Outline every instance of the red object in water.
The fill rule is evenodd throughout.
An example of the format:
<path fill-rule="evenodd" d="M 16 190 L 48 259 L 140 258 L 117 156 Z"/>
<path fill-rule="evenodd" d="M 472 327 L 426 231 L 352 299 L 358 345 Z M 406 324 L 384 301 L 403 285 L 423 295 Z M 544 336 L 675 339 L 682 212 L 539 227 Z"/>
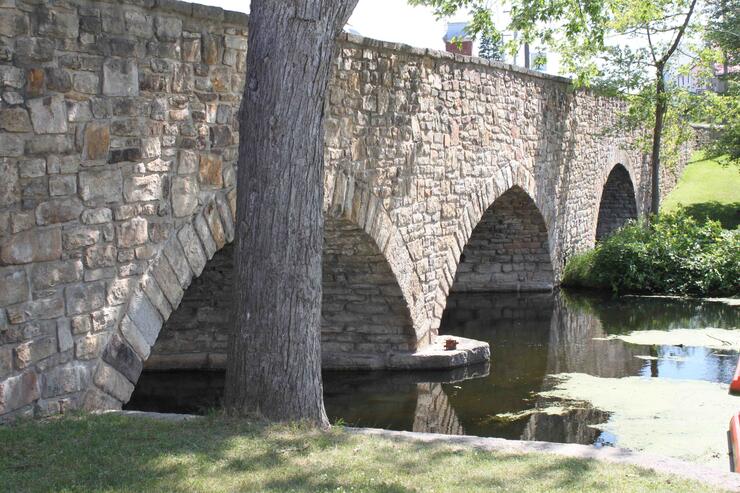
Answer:
<path fill-rule="evenodd" d="M 732 380 L 730 384 L 729 390 L 730 394 L 736 395 L 740 395 L 740 360 L 739 358 L 735 373 Z"/>
<path fill-rule="evenodd" d="M 728 435 L 728 445 L 730 456 L 730 466 L 732 472 L 740 472 L 740 413 L 736 413 L 730 420 Z"/>

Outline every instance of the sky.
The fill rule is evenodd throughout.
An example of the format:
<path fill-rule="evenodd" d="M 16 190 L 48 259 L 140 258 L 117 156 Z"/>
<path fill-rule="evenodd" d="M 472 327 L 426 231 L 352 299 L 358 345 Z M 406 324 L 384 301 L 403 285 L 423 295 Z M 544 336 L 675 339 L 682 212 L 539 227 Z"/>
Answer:
<path fill-rule="evenodd" d="M 444 50 L 442 38 L 446 30 L 446 20 L 436 20 L 430 8 L 426 7 L 412 7 L 404 0 L 360 0 L 348 24 L 362 35 L 371 38 L 407 44 L 418 47 L 439 49 Z M 249 0 L 198 0 L 194 3 L 218 6 L 230 10 L 245 12 L 249 12 Z"/>

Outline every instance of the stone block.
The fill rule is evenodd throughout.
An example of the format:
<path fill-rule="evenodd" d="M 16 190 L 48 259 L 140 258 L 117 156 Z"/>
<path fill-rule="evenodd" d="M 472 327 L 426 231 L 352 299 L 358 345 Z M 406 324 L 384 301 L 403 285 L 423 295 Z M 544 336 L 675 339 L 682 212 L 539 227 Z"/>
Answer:
<path fill-rule="evenodd" d="M 0 381 L 0 415 L 8 413 L 31 403 L 40 397 L 38 381 L 35 371 L 27 371 L 19 375 Z"/>
<path fill-rule="evenodd" d="M 0 158 L 0 176 L 2 176 L 2 180 L 0 180 L 0 207 L 5 207 L 10 206 L 20 201 L 20 186 L 16 160 Z M 3 134 L 0 134 L 0 147 L 2 144 Z"/>
<path fill-rule="evenodd" d="M 85 126 L 84 145 L 83 155 L 86 160 L 102 160 L 107 159 L 110 146 L 110 129 L 108 124 L 100 123 L 91 123 Z"/>
<path fill-rule="evenodd" d="M 89 101 L 82 101 L 80 102 L 67 102 L 67 116 L 70 123 L 83 123 L 92 120 L 93 116 L 91 111 Z"/>
<path fill-rule="evenodd" d="M 170 316 L 172 312 L 172 306 L 162 291 L 156 279 L 152 276 L 148 276 L 141 282 L 141 287 L 151 303 L 155 306 L 161 315 L 163 320 L 167 320 Z"/>
<path fill-rule="evenodd" d="M 125 278 L 121 279 L 116 279 L 110 282 L 108 286 L 107 297 L 106 299 L 109 306 L 115 306 L 125 304 L 128 300 L 131 294 L 133 286 L 133 280 L 130 278 Z"/>
<path fill-rule="evenodd" d="M 217 250 L 219 250 L 225 245 L 226 241 L 224 230 L 221 223 L 220 214 L 216 205 L 215 202 L 211 201 L 205 207 L 203 213 L 211 233 L 211 235 L 216 246 Z"/>
<path fill-rule="evenodd" d="M 144 362 L 149 357 L 150 353 L 150 346 L 136 326 L 133 324 L 128 316 L 124 316 L 121 323 L 121 332 L 126 340 L 141 358 Z"/>
<path fill-rule="evenodd" d="M 100 245 L 92 246 L 86 249 L 84 258 L 86 266 L 91 269 L 97 269 L 106 267 L 115 266 L 117 255 L 117 250 L 115 246 L 111 244 L 104 245 Z"/>
<path fill-rule="evenodd" d="M 16 305 L 11 306 L 7 308 L 8 321 L 12 324 L 19 324 L 34 320 L 34 321 L 55 319 L 64 315 L 64 303 L 62 297 L 55 297 L 51 298 L 43 298 Z"/>
<path fill-rule="evenodd" d="M 139 92 L 139 84 L 138 67 L 135 60 L 108 58 L 103 65 L 103 94 L 109 96 L 137 96 Z"/>
<path fill-rule="evenodd" d="M 41 392 L 43 397 L 48 398 L 72 393 L 81 391 L 88 387 L 90 380 L 90 371 L 87 365 L 77 362 L 71 362 L 63 365 L 57 366 L 46 372 L 41 377 Z"/>
<path fill-rule="evenodd" d="M 176 238 L 167 243 L 163 251 L 178 279 L 182 288 L 185 289 L 190 285 L 193 275 L 185 253 L 180 243 Z"/>
<path fill-rule="evenodd" d="M 36 207 L 36 223 L 42 226 L 51 224 L 55 224 L 78 220 L 83 209 L 83 205 L 79 199 L 75 197 L 55 199 L 41 203 Z"/>
<path fill-rule="evenodd" d="M 201 243 L 196 232 L 192 226 L 187 224 L 181 228 L 177 235 L 178 238 L 191 268 L 196 277 L 200 275 L 206 265 L 207 259 Z"/>
<path fill-rule="evenodd" d="M 58 352 L 64 352 L 74 348 L 74 340 L 72 336 L 71 329 L 71 324 L 69 319 L 61 319 L 57 321 L 57 334 Z"/>
<path fill-rule="evenodd" d="M 130 319 L 133 323 L 149 346 L 153 346 L 159 334 L 163 321 L 158 311 L 142 291 L 137 291 L 132 298 L 127 314 Z"/>
<path fill-rule="evenodd" d="M 88 411 L 111 410 L 120 410 L 122 407 L 122 402 L 106 393 L 96 388 L 91 388 L 85 393 L 82 405 L 83 409 Z"/>
<path fill-rule="evenodd" d="M 22 136 L 4 132 L 0 132 L 0 157 L 17 157 L 23 155 L 24 152 L 25 140 Z"/>
<path fill-rule="evenodd" d="M 54 67 L 47 67 L 45 70 L 45 78 L 47 89 L 54 92 L 64 93 L 69 92 L 72 88 L 72 78 L 69 72 L 62 68 Z"/>
<path fill-rule="evenodd" d="M 200 156 L 199 179 L 201 184 L 217 187 L 223 187 L 222 169 L 223 163 L 220 156 L 212 154 L 204 154 Z"/>
<path fill-rule="evenodd" d="M 99 309 L 105 305 L 106 295 L 105 283 L 102 280 L 97 282 L 85 283 L 66 287 L 64 291 L 65 296 L 67 315 L 75 315 Z"/>
<path fill-rule="evenodd" d="M 99 333 L 97 334 L 89 334 L 76 340 L 75 345 L 75 357 L 80 360 L 90 360 L 97 359 L 101 354 L 110 337 L 109 333 Z"/>
<path fill-rule="evenodd" d="M 76 92 L 87 94 L 97 94 L 100 87 L 100 80 L 97 74 L 85 72 L 81 72 L 74 75 L 73 83 L 73 87 Z"/>
<path fill-rule="evenodd" d="M 0 264 L 24 264 L 34 262 L 39 262 L 60 259 L 62 250 L 61 230 L 57 228 L 53 229 L 37 229 L 25 231 L 14 235 L 6 239 L 0 246 Z"/>
<path fill-rule="evenodd" d="M 128 221 L 124 222 L 117 226 L 117 243 L 119 247 L 128 248 L 146 243 L 148 236 L 148 222 L 145 218 L 139 217 L 134 217 Z"/>
<path fill-rule="evenodd" d="M 57 352 L 57 345 L 55 337 L 45 337 L 36 339 L 19 344 L 14 350 L 15 354 L 14 358 L 16 367 L 20 369 L 23 369 L 48 357 Z"/>
<path fill-rule="evenodd" d="M 0 268 L 0 306 L 7 306 L 27 301 L 30 294 L 27 276 L 24 268 L 18 268 L 8 267 L 6 268 Z"/>
<path fill-rule="evenodd" d="M 0 381 L 4 379 L 8 376 L 13 372 L 13 364 L 12 347 L 8 346 L 3 346 L 5 347 L 0 347 Z"/>
<path fill-rule="evenodd" d="M 155 20 L 156 35 L 159 40 L 168 41 L 177 41 L 182 33 L 182 20 L 175 17 L 157 17 Z"/>
<path fill-rule="evenodd" d="M 42 98 L 32 99 L 27 102 L 30 111 L 32 124 L 35 132 L 38 134 L 61 134 L 67 132 L 67 108 L 63 96 L 59 95 L 55 95 Z"/>
<path fill-rule="evenodd" d="M 186 217 L 191 215 L 196 211 L 198 204 L 198 199 L 199 187 L 197 182 L 194 177 L 187 176 L 185 177 L 174 177 L 172 183 L 172 208 L 173 212 L 176 217 Z"/>
<path fill-rule="evenodd" d="M 183 175 L 190 174 L 198 172 L 199 168 L 199 159 L 197 153 L 190 151 L 182 150 L 179 155 L 178 174 Z"/>
<path fill-rule="evenodd" d="M 46 159 L 37 158 L 35 159 L 26 159 L 18 161 L 18 169 L 20 178 L 36 178 L 45 176 L 46 172 Z"/>
<path fill-rule="evenodd" d="M 0 129 L 9 132 L 14 132 L 21 133 L 34 131 L 27 110 L 20 108 L 8 108 L 0 110 Z"/>
<path fill-rule="evenodd" d="M 203 214 L 198 214 L 195 220 L 194 226 L 203 246 L 207 259 L 211 259 L 218 249 L 218 248 L 211 234 L 211 232 L 207 222 Z"/>
<path fill-rule="evenodd" d="M 82 215 L 82 219 L 83 223 L 88 224 L 103 224 L 112 222 L 113 218 L 111 209 L 107 208 L 99 208 L 95 209 L 88 209 L 84 211 Z"/>
<path fill-rule="evenodd" d="M 94 380 L 97 386 L 104 391 L 122 402 L 128 401 L 134 389 L 134 385 L 130 382 L 122 375 L 117 371 L 108 365 L 104 364 L 100 364 L 96 372 Z"/>
<path fill-rule="evenodd" d="M 154 174 L 143 176 L 132 176 L 126 179 L 123 192 L 125 200 L 129 202 L 150 201 L 162 199 L 162 181 L 160 175 Z"/>
<path fill-rule="evenodd" d="M 136 382 L 143 368 L 143 362 L 136 352 L 116 333 L 111 338 L 103 354 L 103 360 L 117 370 L 131 382 Z"/>
<path fill-rule="evenodd" d="M 109 169 L 105 170 L 85 171 L 79 173 L 79 181 L 80 195 L 84 201 L 98 201 L 106 203 L 120 202 L 122 194 L 122 175 L 120 169 Z"/>
<path fill-rule="evenodd" d="M 75 175 L 56 175 L 49 177 L 49 191 L 51 196 L 64 196 L 77 194 L 77 181 Z"/>
<path fill-rule="evenodd" d="M 169 264 L 167 260 L 166 256 L 160 256 L 156 264 L 152 270 L 157 283 L 172 307 L 178 307 L 183 295 L 183 290 L 176 275 Z"/>
<path fill-rule="evenodd" d="M 83 268 L 81 260 L 77 259 L 70 260 L 38 263 L 33 265 L 31 277 L 34 290 L 39 290 L 46 289 L 60 285 L 76 282 L 82 280 Z"/>

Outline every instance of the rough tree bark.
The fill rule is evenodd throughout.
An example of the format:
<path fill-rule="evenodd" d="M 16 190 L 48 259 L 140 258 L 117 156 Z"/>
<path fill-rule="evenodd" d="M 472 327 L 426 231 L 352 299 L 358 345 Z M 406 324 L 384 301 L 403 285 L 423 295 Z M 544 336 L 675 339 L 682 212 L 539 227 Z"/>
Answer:
<path fill-rule="evenodd" d="M 229 414 L 256 416 L 275 421 L 306 420 L 322 425 L 328 424 L 323 402 L 320 339 L 323 174 L 323 113 L 326 90 L 337 38 L 358 0 L 253 0 L 251 4 L 247 61 L 247 76 L 240 118 L 240 137 L 238 178 L 234 327 L 228 355 L 224 406 Z"/>

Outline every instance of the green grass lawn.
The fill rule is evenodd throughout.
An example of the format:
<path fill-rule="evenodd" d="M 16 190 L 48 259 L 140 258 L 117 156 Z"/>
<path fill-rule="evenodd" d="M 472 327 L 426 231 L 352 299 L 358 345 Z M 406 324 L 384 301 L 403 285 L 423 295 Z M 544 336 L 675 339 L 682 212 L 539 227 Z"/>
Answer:
<path fill-rule="evenodd" d="M 115 415 L 93 416 L 78 415 L 39 421 L 30 421 L 0 428 L 0 490 L 11 492 L 161 492 L 288 492 L 357 491 L 394 493 L 409 492 L 473 492 L 496 491 L 519 492 L 698 492 L 718 490 L 700 484 L 668 477 L 633 467 L 551 455 L 529 454 L 519 455 L 455 449 L 447 446 L 396 442 L 383 438 L 353 435 L 336 428 L 326 433 L 299 426 L 264 426 L 217 417 L 181 423 L 172 423 Z"/>
<path fill-rule="evenodd" d="M 677 186 L 666 198 L 661 207 L 662 211 L 669 212 L 676 209 L 681 205 L 694 217 L 701 220 L 708 218 L 720 221 L 726 229 L 735 229 L 740 223 L 740 171 L 737 167 L 729 166 L 722 167 L 717 160 L 710 159 L 704 160 L 701 153 L 696 153 L 695 158 L 684 170 Z"/>

